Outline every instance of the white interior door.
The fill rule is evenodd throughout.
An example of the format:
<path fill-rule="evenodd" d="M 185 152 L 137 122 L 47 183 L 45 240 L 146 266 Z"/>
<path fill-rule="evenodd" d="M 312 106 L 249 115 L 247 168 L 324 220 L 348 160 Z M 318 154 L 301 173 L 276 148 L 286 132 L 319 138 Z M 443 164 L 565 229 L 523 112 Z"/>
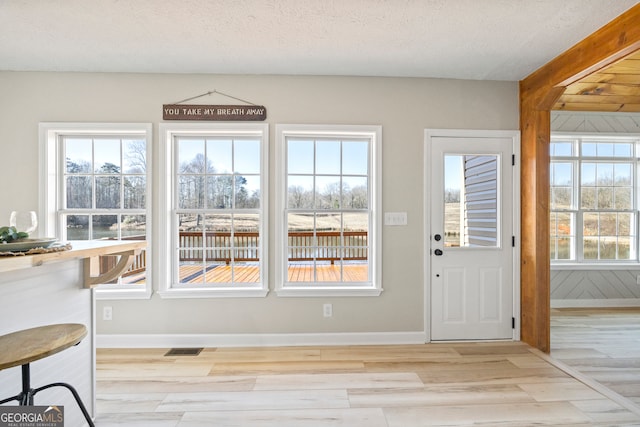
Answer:
<path fill-rule="evenodd" d="M 512 160 L 515 138 L 506 136 L 492 136 L 492 132 L 479 132 L 478 136 L 462 132 L 461 136 L 428 136 L 430 155 L 426 162 L 431 179 L 430 192 L 430 234 L 429 267 L 431 298 L 431 340 L 480 340 L 513 338 L 514 296 L 514 205 Z"/>

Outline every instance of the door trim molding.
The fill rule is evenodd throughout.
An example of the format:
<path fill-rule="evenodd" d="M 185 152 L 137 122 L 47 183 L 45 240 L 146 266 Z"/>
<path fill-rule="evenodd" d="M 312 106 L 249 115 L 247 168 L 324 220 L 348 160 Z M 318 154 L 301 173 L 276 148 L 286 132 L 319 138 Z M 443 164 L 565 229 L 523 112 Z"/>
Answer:
<path fill-rule="evenodd" d="M 424 293 L 423 297 L 424 311 L 424 323 L 426 342 L 431 342 L 431 270 L 430 260 L 431 212 L 432 204 L 431 197 L 428 197 L 431 187 L 430 163 L 431 159 L 431 139 L 438 137 L 474 137 L 497 138 L 512 138 L 512 152 L 515 156 L 515 162 L 513 172 L 513 184 L 512 188 L 513 206 L 512 219 L 513 229 L 512 233 L 515 238 L 515 245 L 513 253 L 513 315 L 515 319 L 515 326 L 513 330 L 513 340 L 520 341 L 521 310 L 520 257 L 521 250 L 520 215 L 520 166 L 521 162 L 520 149 L 520 130 L 484 130 L 462 129 L 432 129 L 426 128 L 424 132 L 423 171 L 423 225 L 424 229 L 423 240 L 423 279 Z"/>

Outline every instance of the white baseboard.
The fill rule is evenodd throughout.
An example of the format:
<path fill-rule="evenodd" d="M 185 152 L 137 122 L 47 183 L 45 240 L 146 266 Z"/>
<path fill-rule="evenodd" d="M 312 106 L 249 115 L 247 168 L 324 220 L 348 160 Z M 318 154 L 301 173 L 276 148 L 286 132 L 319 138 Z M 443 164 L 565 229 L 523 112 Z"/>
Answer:
<path fill-rule="evenodd" d="M 626 307 L 640 307 L 640 299 L 636 298 L 624 298 L 622 299 L 575 299 L 551 300 L 551 308 L 603 308 Z"/>
<path fill-rule="evenodd" d="M 137 334 L 98 334 L 96 338 L 96 348 L 169 348 L 202 347 L 258 347 L 336 345 L 382 345 L 405 344 L 425 344 L 427 335 L 423 332 L 385 332 L 383 333 L 321 333 L 299 334 L 162 334 L 149 334 L 145 335 Z"/>

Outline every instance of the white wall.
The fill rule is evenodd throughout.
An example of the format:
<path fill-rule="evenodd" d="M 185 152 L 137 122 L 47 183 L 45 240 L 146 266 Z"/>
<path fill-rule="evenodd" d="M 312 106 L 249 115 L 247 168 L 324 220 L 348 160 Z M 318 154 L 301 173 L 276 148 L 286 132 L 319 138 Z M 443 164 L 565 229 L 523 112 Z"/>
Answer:
<path fill-rule="evenodd" d="M 405 340 L 419 336 L 424 329 L 423 284 L 423 132 L 425 128 L 518 129 L 518 86 L 516 82 L 489 82 L 435 79 L 261 76 L 47 73 L 0 72 L 0 129 L 2 200 L 0 204 L 0 218 L 8 218 L 11 209 L 37 209 L 38 122 L 152 122 L 154 126 L 154 146 L 158 144 L 157 128 L 162 119 L 161 104 L 170 103 L 215 89 L 266 107 L 273 148 L 275 123 L 367 124 L 383 125 L 382 172 L 383 211 L 404 211 L 408 213 L 407 227 L 383 227 L 382 275 L 384 292 L 380 297 L 344 298 L 284 298 L 273 295 L 257 299 L 196 299 L 164 300 L 154 295 L 151 300 L 99 301 L 97 312 L 105 305 L 113 306 L 114 321 L 97 323 L 98 334 L 130 334 L 138 340 L 140 334 L 173 334 L 174 338 L 186 335 L 248 334 L 254 337 L 267 334 L 378 333 L 390 339 L 396 333 Z M 215 95 L 194 101 L 199 103 L 229 104 L 231 100 Z M 322 317 L 322 303 L 332 302 L 334 314 L 330 319 Z M 269 234 L 273 236 L 275 215 L 270 212 Z M 274 268 L 270 268 L 270 288 L 274 289 L 273 276 Z M 271 150 L 269 163 L 273 168 L 275 152 Z M 159 182 L 156 167 L 153 186 Z M 272 170 L 270 194 L 274 195 Z"/>

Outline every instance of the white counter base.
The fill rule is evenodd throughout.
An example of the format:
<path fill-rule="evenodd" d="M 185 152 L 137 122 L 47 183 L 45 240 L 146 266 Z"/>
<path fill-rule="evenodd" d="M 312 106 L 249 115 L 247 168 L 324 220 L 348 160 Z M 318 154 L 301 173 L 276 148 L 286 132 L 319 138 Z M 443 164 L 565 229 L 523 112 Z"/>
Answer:
<path fill-rule="evenodd" d="M 93 290 L 83 288 L 83 275 L 82 260 L 76 259 L 32 268 L 0 273 L 0 335 L 23 329 L 55 323 L 80 323 L 86 326 L 89 333 L 79 345 L 65 350 L 49 357 L 31 363 L 31 381 L 34 388 L 53 382 L 67 382 L 76 388 L 90 414 L 95 418 L 95 343 L 94 306 Z M 83 426 L 87 423 L 69 391 L 63 388 L 53 388 L 42 391 L 35 396 L 35 405 L 63 405 L 65 412 L 65 427 Z M 0 371 L 0 399 L 19 394 L 21 387 L 21 370 L 19 366 Z"/>

